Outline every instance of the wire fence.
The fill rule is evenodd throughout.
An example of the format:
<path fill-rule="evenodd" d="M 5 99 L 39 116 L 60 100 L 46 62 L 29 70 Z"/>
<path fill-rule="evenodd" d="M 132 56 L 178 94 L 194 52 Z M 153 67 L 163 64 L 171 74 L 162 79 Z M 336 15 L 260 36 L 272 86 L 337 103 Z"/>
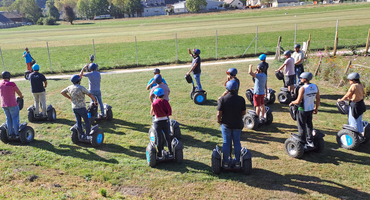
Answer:
<path fill-rule="evenodd" d="M 278 37 L 282 35 L 282 47 L 286 50 L 293 50 L 294 44 L 306 42 L 310 33 L 312 36 L 310 46 L 311 50 L 333 49 L 336 30 L 339 32 L 338 48 L 348 48 L 365 47 L 369 28 L 369 25 L 357 26 L 346 26 L 340 27 L 340 23 L 336 27 L 324 28 L 300 29 L 300 24 L 292 24 L 291 30 L 271 32 L 265 27 L 256 27 L 256 33 L 227 35 L 224 30 L 214 30 L 214 36 L 210 36 L 189 38 L 179 36 L 177 33 L 164 40 L 140 40 L 145 36 L 134 36 L 132 42 L 103 43 L 103 44 L 98 43 L 99 39 L 93 39 L 90 44 L 80 45 L 69 45 L 67 46 L 55 45 L 51 42 L 45 42 L 44 47 L 33 48 L 28 46 L 32 56 L 41 67 L 43 73 L 59 73 L 75 71 L 79 71 L 83 65 L 85 65 L 90 54 L 95 54 L 95 61 L 101 69 L 127 68 L 141 66 L 188 62 L 191 60 L 188 55 L 187 48 L 199 48 L 201 51 L 201 56 L 203 60 L 213 60 L 229 58 L 237 58 L 254 56 L 261 53 L 274 54 L 276 50 Z M 0 51 L 3 68 L 13 74 L 20 75 L 26 70 L 26 66 L 23 56 L 23 47 L 2 50 L 0 45 Z M 338 21 L 333 21 L 334 25 Z"/>

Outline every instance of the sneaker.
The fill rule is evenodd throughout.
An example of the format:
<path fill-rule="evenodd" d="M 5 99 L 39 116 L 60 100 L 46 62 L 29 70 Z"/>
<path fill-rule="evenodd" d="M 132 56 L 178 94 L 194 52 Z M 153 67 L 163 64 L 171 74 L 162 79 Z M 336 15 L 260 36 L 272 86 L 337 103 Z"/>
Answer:
<path fill-rule="evenodd" d="M 235 162 L 235 168 L 240 168 L 241 167 L 241 163 L 239 162 Z"/>
<path fill-rule="evenodd" d="M 314 143 L 312 142 L 307 142 L 307 145 L 310 147 L 314 147 Z"/>
<path fill-rule="evenodd" d="M 265 118 L 260 118 L 259 121 L 261 123 L 265 123 L 266 122 Z"/>
<path fill-rule="evenodd" d="M 165 158 L 165 157 L 161 155 L 162 156 L 157 155 L 158 160 L 164 160 Z"/>
<path fill-rule="evenodd" d="M 169 159 L 173 159 L 175 157 L 171 154 L 169 154 L 168 157 Z"/>

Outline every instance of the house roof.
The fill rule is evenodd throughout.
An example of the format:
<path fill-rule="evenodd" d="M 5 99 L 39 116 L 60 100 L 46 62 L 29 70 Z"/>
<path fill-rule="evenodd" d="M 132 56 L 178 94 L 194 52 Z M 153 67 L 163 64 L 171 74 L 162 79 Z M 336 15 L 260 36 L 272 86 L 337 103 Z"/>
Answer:
<path fill-rule="evenodd" d="M 165 4 L 174 4 L 180 1 L 178 0 L 165 0 Z"/>
<path fill-rule="evenodd" d="M 293 2 L 297 3 L 300 1 L 296 0 L 274 0 L 277 1 L 279 3 L 292 3 Z"/>
<path fill-rule="evenodd" d="M 0 15 L 0 23 L 4 24 L 15 23 L 1 14 Z"/>
<path fill-rule="evenodd" d="M 0 14 L 1 14 L 5 17 L 9 19 L 20 18 L 22 18 L 22 15 L 18 14 L 19 13 L 9 12 L 0 12 Z"/>
<path fill-rule="evenodd" d="M 234 1 L 236 0 L 223 0 L 224 3 L 230 4 Z"/>

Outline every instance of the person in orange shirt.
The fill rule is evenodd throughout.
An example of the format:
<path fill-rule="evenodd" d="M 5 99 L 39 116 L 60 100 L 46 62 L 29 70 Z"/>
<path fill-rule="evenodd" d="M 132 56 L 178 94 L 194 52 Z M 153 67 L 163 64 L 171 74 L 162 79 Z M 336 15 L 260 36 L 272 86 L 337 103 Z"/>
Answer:
<path fill-rule="evenodd" d="M 350 87 L 347 93 L 343 98 L 339 99 L 338 100 L 338 101 L 342 101 L 349 100 L 349 107 L 350 105 L 348 116 L 348 124 L 353 127 L 357 129 L 359 133 L 363 135 L 364 134 L 362 118 L 363 113 L 366 111 L 366 107 L 363 100 L 366 95 L 365 92 L 364 87 L 360 81 L 360 76 L 358 73 L 354 72 L 350 74 L 349 74 L 347 78 L 351 86 Z"/>

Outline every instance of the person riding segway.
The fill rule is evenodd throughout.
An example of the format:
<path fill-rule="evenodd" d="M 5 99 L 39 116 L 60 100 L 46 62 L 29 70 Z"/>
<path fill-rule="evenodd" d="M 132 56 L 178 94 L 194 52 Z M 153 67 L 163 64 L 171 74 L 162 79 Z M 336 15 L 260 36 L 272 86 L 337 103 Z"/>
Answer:
<path fill-rule="evenodd" d="M 213 173 L 218 174 L 221 172 L 221 169 L 228 170 L 242 170 L 245 175 L 251 174 L 252 164 L 252 157 L 251 152 L 244 147 L 242 149 L 240 139 L 241 131 L 243 127 L 243 123 L 242 118 L 245 115 L 246 111 L 245 101 L 243 97 L 237 95 L 236 92 L 238 85 L 236 81 L 232 80 L 227 82 L 226 88 L 229 92 L 228 94 L 220 98 L 218 102 L 217 113 L 217 122 L 221 125 L 221 129 L 223 140 L 222 153 L 218 146 L 213 150 L 212 155 L 212 169 Z M 234 160 L 232 157 L 232 141 L 234 144 Z"/>
<path fill-rule="evenodd" d="M 299 49 L 301 48 L 300 44 L 295 44 L 294 47 L 295 51 L 292 56 L 294 58 L 295 72 L 296 77 L 294 79 L 294 84 L 298 85 L 300 82 L 300 78 L 299 80 L 300 74 L 304 72 L 304 68 L 303 64 L 304 58 L 304 53 Z"/>
<path fill-rule="evenodd" d="M 227 77 L 227 81 L 225 83 L 225 87 L 227 83 L 227 82 L 232 80 L 236 81 L 237 85 L 238 85 L 236 90 L 236 94 L 238 94 L 240 83 L 239 79 L 236 77 L 237 73 L 237 69 L 233 68 L 231 68 L 226 71 Z M 229 93 L 228 89 L 227 91 L 226 89 L 225 91 L 218 99 L 218 100 L 222 97 Z"/>
<path fill-rule="evenodd" d="M 338 100 L 337 105 L 340 110 L 342 114 L 348 114 L 348 124 L 344 124 L 342 130 L 337 133 L 337 142 L 342 148 L 349 149 L 354 149 L 358 147 L 362 143 L 368 143 L 370 139 L 370 128 L 367 121 L 362 121 L 362 117 L 364 112 L 366 112 L 366 107 L 363 100 L 366 95 L 364 88 L 360 80 L 360 75 L 355 72 L 348 75 L 347 78 L 351 86 L 348 91 L 344 97 Z M 349 105 L 344 101 L 349 100 Z"/>
<path fill-rule="evenodd" d="M 201 105 L 205 103 L 207 97 L 207 93 L 204 89 L 203 91 L 200 80 L 201 70 L 201 59 L 199 55 L 200 55 L 201 51 L 198 49 L 193 49 L 193 54 L 190 49 L 188 49 L 189 55 L 193 58 L 192 62 L 192 66 L 189 72 L 185 74 L 185 78 L 188 83 L 192 83 L 193 87 L 190 93 L 190 97 L 194 102 L 195 103 Z M 190 74 L 192 72 L 194 76 L 195 81 L 196 79 L 197 86 L 195 86 Z"/>
<path fill-rule="evenodd" d="M 294 81 L 295 75 L 294 64 L 294 60 L 291 56 L 291 52 L 290 51 L 286 51 L 285 50 L 284 55 L 286 59 L 281 67 L 280 67 L 274 72 L 276 73 L 283 69 L 284 68 L 285 79 L 284 82 L 284 86 L 278 94 L 278 101 L 283 104 L 289 104 L 292 100 L 292 94 L 294 94 Z"/>
<path fill-rule="evenodd" d="M 297 99 L 289 104 L 290 107 L 298 106 L 297 110 L 292 108 L 291 110 L 293 119 L 296 118 L 297 122 L 298 129 L 299 135 L 292 133 L 290 138 L 285 141 L 285 149 L 289 156 L 296 158 L 301 158 L 305 152 L 312 151 L 321 152 L 324 147 L 324 139 L 323 141 L 324 134 L 318 130 L 313 130 L 312 115 L 317 114 L 320 103 L 320 96 L 318 87 L 314 84 L 309 82 L 311 81 L 313 76 L 310 72 L 305 72 L 300 75 L 301 83 L 302 81 L 303 85 L 299 90 Z"/>

